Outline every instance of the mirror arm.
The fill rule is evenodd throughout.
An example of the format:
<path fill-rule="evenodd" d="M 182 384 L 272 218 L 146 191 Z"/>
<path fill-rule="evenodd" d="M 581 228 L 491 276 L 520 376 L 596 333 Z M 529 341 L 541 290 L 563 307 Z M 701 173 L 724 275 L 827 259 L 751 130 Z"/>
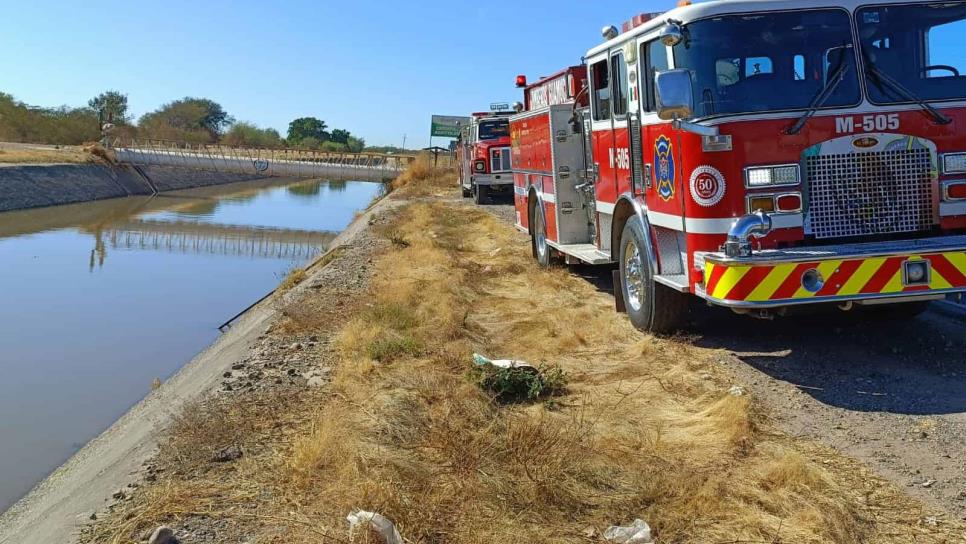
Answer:
<path fill-rule="evenodd" d="M 684 120 L 680 119 L 673 119 L 672 124 L 673 128 L 697 134 L 703 136 L 713 137 L 719 135 L 719 131 L 718 127 L 710 127 Z"/>

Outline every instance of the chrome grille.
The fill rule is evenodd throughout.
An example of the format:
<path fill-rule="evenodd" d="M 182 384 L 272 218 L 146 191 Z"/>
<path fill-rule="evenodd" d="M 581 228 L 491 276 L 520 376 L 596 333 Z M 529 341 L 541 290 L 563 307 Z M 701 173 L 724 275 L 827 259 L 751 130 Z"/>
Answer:
<path fill-rule="evenodd" d="M 805 159 L 808 197 L 807 232 L 821 239 L 896 233 L 906 233 L 927 230 L 935 223 L 936 205 L 931 153 L 929 149 L 919 148 L 860 153 L 834 154 L 810 156 Z"/>
<path fill-rule="evenodd" d="M 508 147 L 491 149 L 491 172 L 505 172 L 511 170 L 511 149 Z"/>

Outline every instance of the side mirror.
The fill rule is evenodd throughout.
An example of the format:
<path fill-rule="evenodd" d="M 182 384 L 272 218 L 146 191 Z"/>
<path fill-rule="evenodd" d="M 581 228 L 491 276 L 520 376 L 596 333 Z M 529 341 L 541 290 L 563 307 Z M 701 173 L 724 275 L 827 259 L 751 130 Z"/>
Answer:
<path fill-rule="evenodd" d="M 690 72 L 684 69 L 672 69 L 655 74 L 656 106 L 658 117 L 663 120 L 686 120 L 693 117 L 693 99 Z"/>

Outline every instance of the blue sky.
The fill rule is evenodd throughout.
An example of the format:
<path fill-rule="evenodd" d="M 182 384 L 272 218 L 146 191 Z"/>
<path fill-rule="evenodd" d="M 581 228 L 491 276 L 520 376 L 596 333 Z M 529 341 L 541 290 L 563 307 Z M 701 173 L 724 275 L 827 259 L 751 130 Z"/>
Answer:
<path fill-rule="evenodd" d="M 94 2 L 36 1 L 7 4 L 0 22 L 0 89 L 31 105 L 81 105 L 101 91 L 114 88 L 128 94 L 131 111 L 138 116 L 168 101 L 188 95 L 218 100 L 235 118 L 278 129 L 283 135 L 291 118 L 316 115 L 332 127 L 349 129 L 372 145 L 399 144 L 408 133 L 408 147 L 428 145 L 430 114 L 461 115 L 487 107 L 491 102 L 519 100 L 520 92 L 513 87 L 514 75 L 524 73 L 532 79 L 578 62 L 583 52 L 600 42 L 600 28 L 606 24 L 618 24 L 637 13 L 670 9 L 675 1 L 628 1 L 596 2 L 568 0 L 465 2 L 451 0 L 426 2 L 359 0 L 338 2 L 324 1 L 234 2 L 206 0 L 153 2 L 104 0 Z"/>

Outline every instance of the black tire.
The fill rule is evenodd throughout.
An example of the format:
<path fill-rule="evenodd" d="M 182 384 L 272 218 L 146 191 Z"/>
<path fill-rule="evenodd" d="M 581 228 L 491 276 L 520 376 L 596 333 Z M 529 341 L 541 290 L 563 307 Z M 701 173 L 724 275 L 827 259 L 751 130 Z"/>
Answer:
<path fill-rule="evenodd" d="M 482 205 L 486 202 L 488 191 L 488 186 L 482 186 L 478 184 L 473 186 L 473 191 L 474 203 L 478 205 Z"/>
<path fill-rule="evenodd" d="M 464 198 L 468 198 L 474 195 L 472 189 L 468 189 L 464 186 L 461 184 L 462 197 Z"/>
<path fill-rule="evenodd" d="M 534 207 L 530 222 L 532 254 L 541 267 L 550 267 L 553 261 L 552 256 L 552 250 L 547 242 L 546 231 L 546 222 L 542 207 L 538 201 Z"/>
<path fill-rule="evenodd" d="M 632 216 L 623 229 L 618 250 L 620 270 L 620 285 L 627 314 L 635 327 L 645 332 L 660 334 L 675 331 L 680 325 L 687 312 L 688 306 L 688 299 L 686 295 L 654 281 L 653 277 L 655 272 L 652 268 L 649 256 L 650 248 L 646 247 L 642 224 Z"/>

